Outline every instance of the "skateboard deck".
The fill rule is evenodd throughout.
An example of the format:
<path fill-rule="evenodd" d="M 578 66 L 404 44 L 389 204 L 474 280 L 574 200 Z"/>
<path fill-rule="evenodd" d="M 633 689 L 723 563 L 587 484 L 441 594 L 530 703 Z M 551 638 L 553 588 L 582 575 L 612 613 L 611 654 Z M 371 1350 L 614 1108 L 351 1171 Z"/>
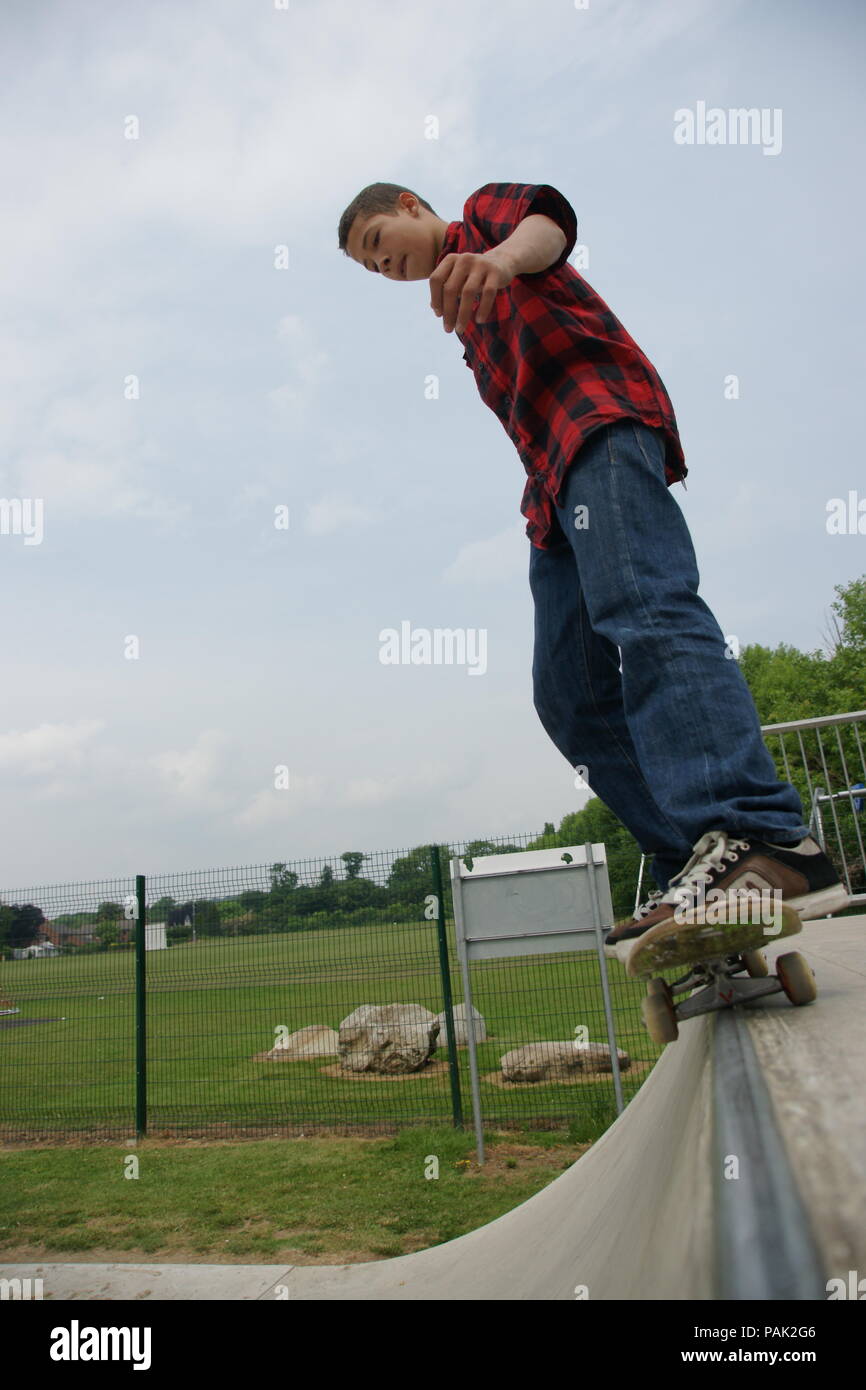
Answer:
<path fill-rule="evenodd" d="M 815 977 L 806 960 L 796 951 L 779 956 L 775 963 L 775 973 L 771 974 L 761 948 L 802 931 L 802 919 L 789 904 L 782 903 L 769 914 L 734 906 L 717 914 L 722 920 L 705 920 L 711 914 L 690 912 L 650 929 L 637 939 L 627 958 L 627 973 L 633 978 L 648 978 L 647 994 L 640 1005 L 644 1023 L 655 1043 L 662 1044 L 676 1040 L 680 1023 L 698 1015 L 751 1003 L 781 990 L 793 1005 L 810 1004 L 816 997 Z M 670 983 L 659 972 L 684 966 L 686 974 Z"/>
<path fill-rule="evenodd" d="M 698 965 L 766 947 L 783 938 L 802 931 L 802 921 L 796 910 L 787 904 L 782 903 L 771 912 L 760 913 L 757 909 L 746 910 L 734 906 L 731 912 L 719 911 L 720 921 L 705 921 L 709 913 L 683 912 L 681 921 L 670 919 L 650 929 L 637 939 L 628 956 L 627 973 L 634 978 L 651 976 L 668 969 L 689 965 Z"/>

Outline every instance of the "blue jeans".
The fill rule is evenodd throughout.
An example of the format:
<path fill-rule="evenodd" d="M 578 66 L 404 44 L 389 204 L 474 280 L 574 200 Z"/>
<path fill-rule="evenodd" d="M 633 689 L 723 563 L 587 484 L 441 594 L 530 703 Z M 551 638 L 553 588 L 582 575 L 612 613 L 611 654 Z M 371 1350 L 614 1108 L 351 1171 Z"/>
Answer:
<path fill-rule="evenodd" d="M 585 781 L 639 842 L 662 889 L 691 856 L 695 842 L 710 829 L 777 843 L 795 843 L 809 833 L 798 792 L 780 779 L 764 742 L 752 695 L 712 613 L 698 593 L 699 577 L 693 545 L 683 513 L 665 483 L 662 434 L 634 420 L 623 419 L 592 433 L 566 473 L 556 513 L 562 535 L 552 549 L 530 548 L 530 584 L 535 606 L 534 703 L 545 730 L 572 767 L 586 766 Z"/>

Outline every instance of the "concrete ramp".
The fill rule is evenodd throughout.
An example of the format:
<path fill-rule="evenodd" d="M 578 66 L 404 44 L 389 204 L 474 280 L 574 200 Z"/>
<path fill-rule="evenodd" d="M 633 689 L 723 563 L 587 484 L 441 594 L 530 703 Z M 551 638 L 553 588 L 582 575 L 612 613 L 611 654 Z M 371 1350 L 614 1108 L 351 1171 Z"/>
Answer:
<path fill-rule="evenodd" d="M 470 1234 L 425 1251 L 380 1262 L 341 1266 L 7 1265 L 0 1277 L 42 1277 L 52 1298 L 371 1300 L 671 1300 L 751 1297 L 824 1298 L 827 1279 L 866 1269 L 866 1107 L 862 1099 L 866 1048 L 866 916 L 808 922 L 802 936 L 768 949 L 769 957 L 800 947 L 817 972 L 818 1002 L 795 1010 L 780 994 L 754 1006 L 688 1022 L 618 1120 L 579 1162 L 523 1205 Z M 737 1134 L 741 1169 L 734 1183 L 724 1176 L 730 1156 L 721 1150 L 729 1134 Z M 764 1276 L 755 1253 L 767 1254 L 766 1292 L 754 1281 Z M 738 1058 L 736 1074 L 724 1073 L 723 1056 Z"/>
<path fill-rule="evenodd" d="M 707 1020 L 699 1019 L 685 1033 L 682 1044 L 668 1048 L 638 1093 L 602 1138 L 565 1173 L 520 1206 L 480 1229 L 429 1250 L 381 1262 L 339 1267 L 295 1267 L 287 1280 L 290 1299 L 531 1300 L 573 1300 L 584 1292 L 589 1299 L 684 1298 L 711 1297 L 712 1243 L 710 1185 L 706 1180 L 710 1082 Z"/>
<path fill-rule="evenodd" d="M 754 1244 L 760 1240 L 774 1259 L 784 1261 L 786 1250 L 773 1251 L 774 1231 L 760 1232 L 760 1222 L 794 1225 L 791 1259 L 812 1259 L 813 1270 L 769 1270 L 766 1297 L 825 1297 L 826 1278 L 866 1269 L 866 1106 L 861 1099 L 866 1062 L 866 916 L 806 923 L 802 934 L 767 950 L 769 961 L 788 950 L 803 949 L 817 975 L 819 994 L 815 1005 L 794 1009 L 782 994 L 718 1018 L 704 1016 L 683 1025 L 678 1043 L 668 1046 L 640 1091 L 605 1135 L 569 1170 L 521 1206 L 479 1230 L 427 1251 L 375 1264 L 294 1268 L 286 1283 L 292 1299 L 568 1300 L 672 1300 L 746 1296 L 756 1296 Z M 716 1029 L 739 1029 L 742 1046 L 755 1048 L 760 1095 L 744 1094 L 722 1074 Z M 783 1190 L 778 1171 L 750 1173 L 768 1150 L 766 1128 L 791 1177 L 793 1207 L 775 1213 L 750 1202 L 750 1194 L 765 1195 L 755 1181 L 770 1178 L 773 1195 Z M 735 1181 L 723 1177 L 728 1156 L 719 1149 L 720 1122 L 727 1104 L 739 1104 L 743 1170 Z M 741 1233 L 722 1206 L 727 1203 L 747 1214 Z M 798 1292 L 796 1279 L 805 1276 L 810 1293 Z M 725 1222 L 725 1243 L 717 1240 L 720 1218 Z M 723 1250 L 728 1269 L 718 1269 Z"/>

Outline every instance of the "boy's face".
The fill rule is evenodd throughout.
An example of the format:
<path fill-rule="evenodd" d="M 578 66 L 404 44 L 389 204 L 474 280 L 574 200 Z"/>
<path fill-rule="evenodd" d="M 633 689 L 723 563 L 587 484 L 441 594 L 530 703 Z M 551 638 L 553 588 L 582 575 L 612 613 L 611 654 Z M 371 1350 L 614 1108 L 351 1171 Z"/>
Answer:
<path fill-rule="evenodd" d="M 399 197 L 398 212 L 390 214 L 375 213 L 367 217 L 356 216 L 347 239 L 347 249 L 350 256 L 372 273 L 379 273 L 390 279 L 410 281 L 428 279 L 433 272 L 441 247 L 442 235 L 437 232 L 440 220 L 424 209 L 410 193 L 404 192 Z"/>

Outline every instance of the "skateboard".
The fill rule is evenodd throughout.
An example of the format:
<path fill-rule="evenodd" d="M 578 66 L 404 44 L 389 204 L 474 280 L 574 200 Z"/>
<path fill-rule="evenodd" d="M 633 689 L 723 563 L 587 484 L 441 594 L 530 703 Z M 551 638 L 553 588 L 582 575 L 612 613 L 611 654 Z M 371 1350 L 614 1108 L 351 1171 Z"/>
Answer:
<path fill-rule="evenodd" d="M 654 1042 L 662 1044 L 678 1039 L 678 1023 L 698 1015 L 743 1004 L 782 991 L 794 1005 L 804 1005 L 816 999 L 815 977 L 806 959 L 797 951 L 780 955 L 775 962 L 775 974 L 771 974 L 760 947 L 800 932 L 803 924 L 798 912 L 785 902 L 763 916 L 755 909 L 720 910 L 717 920 L 705 920 L 711 914 L 684 912 L 681 921 L 666 920 L 637 939 L 627 958 L 627 974 L 633 978 L 648 978 L 648 991 L 642 1002 L 643 1021 Z M 683 966 L 687 972 L 671 983 L 659 975 L 661 971 Z M 678 1003 L 677 995 L 687 995 Z"/>

